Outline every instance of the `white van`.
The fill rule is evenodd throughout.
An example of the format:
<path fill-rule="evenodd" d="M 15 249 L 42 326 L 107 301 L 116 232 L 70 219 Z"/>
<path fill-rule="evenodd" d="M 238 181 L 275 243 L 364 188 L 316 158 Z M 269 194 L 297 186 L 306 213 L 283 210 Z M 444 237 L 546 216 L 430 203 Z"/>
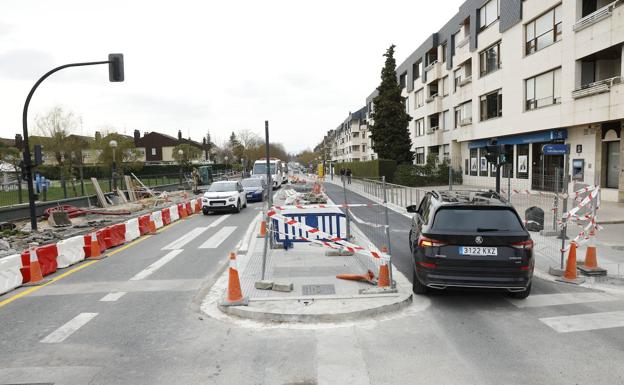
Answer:
<path fill-rule="evenodd" d="M 286 184 L 288 182 L 289 172 L 288 163 L 284 162 L 281 162 L 282 172 L 282 184 Z"/>
<path fill-rule="evenodd" d="M 269 158 L 270 171 L 273 190 L 279 188 L 283 182 L 282 163 L 279 159 L 273 158 Z M 266 162 L 267 164 L 266 158 L 262 158 L 255 161 L 251 174 L 252 176 L 259 175 L 266 176 L 267 172 Z"/>

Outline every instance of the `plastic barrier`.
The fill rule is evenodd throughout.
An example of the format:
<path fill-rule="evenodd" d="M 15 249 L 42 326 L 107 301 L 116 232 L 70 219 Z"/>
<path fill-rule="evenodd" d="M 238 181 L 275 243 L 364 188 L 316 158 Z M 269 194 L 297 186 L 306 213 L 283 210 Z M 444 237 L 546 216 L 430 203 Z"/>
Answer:
<path fill-rule="evenodd" d="M 100 249 L 100 252 L 103 253 L 107 248 L 107 243 L 105 239 L 106 235 L 105 233 L 105 229 L 96 231 L 96 235 Z M 91 233 L 90 233 L 83 236 L 84 242 L 84 246 L 83 246 L 85 253 L 85 258 L 91 257 Z"/>
<path fill-rule="evenodd" d="M 178 203 L 177 205 L 178 209 L 178 213 L 180 217 L 181 218 L 185 218 L 187 215 L 185 205 L 181 203 Z"/>
<path fill-rule="evenodd" d="M 137 238 L 141 235 L 139 226 L 139 222 L 138 218 L 133 218 L 125 222 L 125 242 L 129 242 Z"/>
<path fill-rule="evenodd" d="M 1 258 L 0 259 L 0 294 L 2 294 L 12 290 L 18 287 L 22 284 L 23 280 L 22 274 L 20 273 L 21 263 L 21 258 L 19 254 L 15 254 Z"/>
<path fill-rule="evenodd" d="M 172 220 L 171 219 L 170 212 L 169 208 L 164 208 L 161 210 L 163 223 L 165 226 L 170 224 Z"/>
<path fill-rule="evenodd" d="M 177 205 L 172 205 L 169 209 L 172 223 L 174 221 L 176 221 L 180 219 L 180 218 Z"/>
<path fill-rule="evenodd" d="M 58 268 L 65 268 L 78 262 L 85 258 L 84 241 L 84 237 L 80 236 L 76 236 L 61 241 L 57 243 L 58 254 L 57 258 L 57 262 Z"/>
<path fill-rule="evenodd" d="M 191 215 L 193 212 L 192 206 L 189 200 L 185 204 L 186 211 L 187 215 Z"/>
<path fill-rule="evenodd" d="M 299 222 L 311 227 L 318 228 L 322 233 L 330 234 L 335 237 L 346 238 L 346 218 L 344 214 L 340 212 L 312 213 L 308 212 L 302 213 L 283 213 L 284 217 L 292 218 Z M 272 219 L 275 231 L 274 237 L 277 242 L 283 242 L 285 239 L 293 242 L 307 242 L 300 238 L 319 239 L 324 239 L 313 233 L 308 232 L 294 226 L 286 224 L 284 220 Z"/>
<path fill-rule="evenodd" d="M 54 273 L 57 269 L 57 262 L 58 250 L 56 244 L 42 246 L 37 248 L 37 255 L 41 269 L 41 271 L 44 276 Z M 21 253 L 22 268 L 20 270 L 22 274 L 24 283 L 29 282 L 30 278 L 30 252 L 27 250 Z"/>
<path fill-rule="evenodd" d="M 153 220 L 157 229 L 162 228 L 164 224 L 163 225 L 162 216 L 162 212 L 160 211 L 156 211 L 151 213 L 151 220 Z"/>
<path fill-rule="evenodd" d="M 198 200 L 196 199 L 192 199 L 190 202 L 192 208 L 192 212 L 194 213 L 198 213 L 200 210 L 200 208 L 198 208 L 198 204 L 197 206 Z"/>
<path fill-rule="evenodd" d="M 100 233 L 102 233 L 105 244 L 105 248 L 100 250 L 103 251 L 106 249 L 112 248 L 114 246 L 112 238 L 111 228 L 110 226 L 100 230 L 97 235 L 98 237 L 98 242 L 100 239 Z"/>
<path fill-rule="evenodd" d="M 109 227 L 111 235 L 111 242 L 113 247 L 121 245 L 125 243 L 125 231 L 126 233 L 125 224 L 123 223 L 118 223 L 120 224 L 116 224 Z"/>
<path fill-rule="evenodd" d="M 149 223 L 152 217 L 148 214 L 139 217 L 138 220 L 139 231 L 141 236 L 149 233 Z"/>

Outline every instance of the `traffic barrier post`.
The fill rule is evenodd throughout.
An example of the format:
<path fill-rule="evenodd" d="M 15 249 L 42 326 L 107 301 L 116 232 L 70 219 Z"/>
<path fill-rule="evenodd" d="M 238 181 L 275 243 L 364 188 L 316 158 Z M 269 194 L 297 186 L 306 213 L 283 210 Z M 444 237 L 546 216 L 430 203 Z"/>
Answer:
<path fill-rule="evenodd" d="M 21 258 L 19 254 L 15 254 L 1 258 L 0 259 L 0 294 L 8 292 L 20 286 L 23 281 L 23 277 L 20 271 L 21 265 Z"/>
<path fill-rule="evenodd" d="M 68 267 L 85 259 L 84 240 L 84 236 L 76 236 L 62 240 L 57 243 L 58 254 L 57 259 L 57 268 L 64 268 Z"/>

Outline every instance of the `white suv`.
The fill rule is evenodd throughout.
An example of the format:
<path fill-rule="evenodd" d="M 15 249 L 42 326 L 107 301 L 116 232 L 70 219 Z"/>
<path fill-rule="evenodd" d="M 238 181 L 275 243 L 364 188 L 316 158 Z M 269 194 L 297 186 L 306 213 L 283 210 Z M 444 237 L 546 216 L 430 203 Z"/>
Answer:
<path fill-rule="evenodd" d="M 240 182 L 236 181 L 219 181 L 213 183 L 204 195 L 202 199 L 202 211 L 204 215 L 208 215 L 211 212 L 224 211 L 228 211 L 232 210 L 237 213 L 243 208 L 247 207 L 246 194 Z"/>

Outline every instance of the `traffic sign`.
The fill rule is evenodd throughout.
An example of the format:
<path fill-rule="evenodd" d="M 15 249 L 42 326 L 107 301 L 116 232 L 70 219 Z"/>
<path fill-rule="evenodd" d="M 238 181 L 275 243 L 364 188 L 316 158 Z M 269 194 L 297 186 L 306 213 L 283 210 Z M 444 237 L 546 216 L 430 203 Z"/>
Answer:
<path fill-rule="evenodd" d="M 564 155 L 569 153 L 569 149 L 568 145 L 564 144 L 548 144 L 543 146 L 543 154 L 546 155 Z"/>

